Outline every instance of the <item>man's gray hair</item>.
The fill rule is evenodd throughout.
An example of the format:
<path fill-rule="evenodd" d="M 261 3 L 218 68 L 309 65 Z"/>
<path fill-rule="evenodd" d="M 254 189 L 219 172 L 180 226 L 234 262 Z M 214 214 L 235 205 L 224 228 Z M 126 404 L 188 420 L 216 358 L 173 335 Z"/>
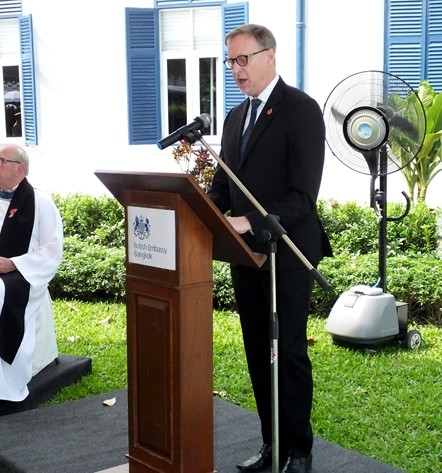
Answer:
<path fill-rule="evenodd" d="M 25 175 L 27 176 L 29 172 L 29 157 L 26 150 L 23 148 L 19 146 L 18 145 L 15 149 L 15 159 L 21 163 L 24 164 L 25 171 Z"/>
<path fill-rule="evenodd" d="M 225 43 L 228 47 L 229 42 L 237 35 L 245 34 L 253 37 L 259 43 L 262 48 L 269 49 L 274 49 L 276 52 L 276 40 L 272 32 L 267 28 L 261 25 L 253 24 L 248 24 L 238 27 L 227 34 L 225 38 Z"/>

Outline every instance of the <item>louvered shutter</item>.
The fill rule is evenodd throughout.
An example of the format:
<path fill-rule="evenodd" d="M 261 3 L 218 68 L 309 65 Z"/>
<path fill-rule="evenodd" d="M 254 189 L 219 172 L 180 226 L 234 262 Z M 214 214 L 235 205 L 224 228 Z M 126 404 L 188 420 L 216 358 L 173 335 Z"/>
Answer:
<path fill-rule="evenodd" d="M 246 23 L 248 18 L 248 3 L 238 3 L 236 4 L 229 4 L 223 5 L 223 32 L 224 36 L 233 29 Z M 245 96 L 239 89 L 234 80 L 231 71 L 225 68 L 224 72 L 225 102 L 225 115 L 235 106 L 244 100 Z M 224 46 L 224 50 L 226 53 L 226 49 Z"/>
<path fill-rule="evenodd" d="M 387 8 L 385 27 L 386 34 L 384 66 L 385 70 L 400 77 L 416 90 L 422 80 L 427 79 L 436 90 L 442 90 L 442 0 L 389 0 Z"/>
<path fill-rule="evenodd" d="M 17 18 L 21 13 L 22 6 L 21 4 L 21 0 L 2 0 L 0 3 L 0 19 L 11 18 Z"/>
<path fill-rule="evenodd" d="M 129 144 L 153 144 L 159 140 L 160 120 L 160 100 L 159 77 L 158 46 L 158 23 L 155 9 L 148 9 L 126 8 L 127 69 L 128 79 L 128 104 Z"/>
<path fill-rule="evenodd" d="M 428 17 L 428 40 L 426 73 L 424 79 L 428 79 L 433 88 L 438 92 L 442 92 L 442 0 L 429 0 Z"/>
<path fill-rule="evenodd" d="M 424 43 L 423 21 L 424 17 L 422 0 L 410 0 L 405 2 L 402 0 L 390 0 L 387 11 L 386 20 L 386 70 L 391 73 L 397 75 L 414 87 L 418 86 L 423 73 L 425 42 Z"/>
<path fill-rule="evenodd" d="M 26 145 L 38 145 L 37 122 L 35 87 L 35 74 L 34 59 L 33 40 L 32 15 L 19 16 L 20 44 L 21 66 L 21 87 L 23 102 L 22 100 L 23 130 L 24 141 Z"/>

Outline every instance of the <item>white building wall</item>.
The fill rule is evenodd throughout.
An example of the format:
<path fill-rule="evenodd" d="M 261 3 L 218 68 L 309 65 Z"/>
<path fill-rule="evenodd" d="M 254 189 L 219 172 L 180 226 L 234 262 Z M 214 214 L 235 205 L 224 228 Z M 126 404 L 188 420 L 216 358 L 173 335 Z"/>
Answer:
<path fill-rule="evenodd" d="M 71 3 L 71 8 L 63 7 L 63 12 L 57 20 L 59 3 L 54 0 L 23 0 L 23 14 L 32 13 L 33 21 L 35 49 L 39 146 L 31 151 L 32 159 L 30 179 L 35 185 L 52 192 L 68 193 L 75 192 L 101 194 L 106 191 L 94 174 L 95 169 L 143 170 L 153 171 L 163 167 L 163 161 L 169 161 L 169 168 L 174 164 L 168 153 L 159 160 L 153 159 L 158 153 L 155 146 L 128 146 L 125 11 L 126 6 L 144 8 L 153 5 L 153 1 L 130 0 L 95 1 L 79 0 Z"/>
<path fill-rule="evenodd" d="M 154 145 L 128 146 L 125 17 L 125 7 L 154 7 L 154 0 L 78 0 L 64 4 L 61 12 L 57 0 L 22 0 L 24 14 L 32 13 L 34 30 L 39 138 L 39 146 L 30 151 L 32 161 L 30 179 L 33 184 L 50 192 L 68 193 L 77 192 L 99 195 L 107 192 L 93 172 L 98 169 L 157 172 L 180 172 L 172 157 L 170 147 L 162 152 Z M 316 99 L 322 108 L 333 88 L 348 75 L 371 69 L 383 70 L 383 30 L 384 0 L 305 0 L 305 90 Z M 277 70 L 288 84 L 296 85 L 296 0 L 249 0 L 249 22 L 264 24 L 274 32 L 277 40 Z M 326 161 L 320 197 L 367 202 L 369 197 L 369 177 L 350 170 L 327 150 Z M 397 172 L 388 177 L 389 201 L 401 201 L 400 192 L 407 188 L 401 173 Z M 433 205 L 439 205 L 438 184 L 433 183 L 427 201 Z"/>

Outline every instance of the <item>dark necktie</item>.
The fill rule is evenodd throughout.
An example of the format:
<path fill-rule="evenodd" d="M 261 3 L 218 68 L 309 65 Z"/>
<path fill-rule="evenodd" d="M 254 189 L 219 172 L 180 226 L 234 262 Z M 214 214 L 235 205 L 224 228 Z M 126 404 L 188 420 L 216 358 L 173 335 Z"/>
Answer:
<path fill-rule="evenodd" d="M 15 191 L 6 191 L 0 190 L 0 198 L 6 200 L 11 200 L 13 196 Z"/>
<path fill-rule="evenodd" d="M 242 156 L 246 147 L 248 141 L 252 132 L 256 120 L 257 110 L 262 101 L 261 100 L 256 98 L 257 99 L 252 99 L 251 104 L 251 111 L 250 120 L 246 130 L 245 131 L 242 137 L 241 146 L 241 156 Z"/>

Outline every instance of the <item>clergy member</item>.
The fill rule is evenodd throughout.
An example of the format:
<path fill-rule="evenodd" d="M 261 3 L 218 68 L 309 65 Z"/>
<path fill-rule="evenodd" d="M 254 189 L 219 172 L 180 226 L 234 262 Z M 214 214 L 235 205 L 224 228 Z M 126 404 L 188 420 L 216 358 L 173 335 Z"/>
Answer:
<path fill-rule="evenodd" d="M 27 179 L 29 168 L 29 159 L 26 150 L 16 144 L 0 144 L 0 400 L 23 401 L 29 393 L 27 386 L 32 377 L 56 358 L 58 353 L 55 337 L 52 304 L 48 290 L 48 284 L 54 276 L 61 262 L 63 245 L 63 226 L 59 212 L 51 198 L 31 185 Z"/>

